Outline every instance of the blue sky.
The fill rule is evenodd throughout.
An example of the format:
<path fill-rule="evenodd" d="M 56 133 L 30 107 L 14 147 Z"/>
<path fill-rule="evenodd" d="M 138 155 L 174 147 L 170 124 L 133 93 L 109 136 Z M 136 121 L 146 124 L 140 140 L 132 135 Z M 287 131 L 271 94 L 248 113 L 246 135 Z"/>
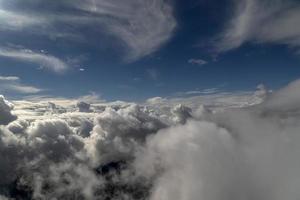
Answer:
<path fill-rule="evenodd" d="M 60 1 L 44 0 L 0 0 L 0 92 L 13 98 L 25 97 L 29 95 L 67 97 L 76 97 L 94 93 L 108 100 L 126 100 L 139 101 L 156 96 L 167 97 L 195 93 L 208 89 L 215 91 L 238 91 L 253 90 L 262 83 L 273 89 L 280 87 L 299 77 L 300 73 L 300 27 L 300 2 L 295 0 L 162 0 L 64 0 Z"/>

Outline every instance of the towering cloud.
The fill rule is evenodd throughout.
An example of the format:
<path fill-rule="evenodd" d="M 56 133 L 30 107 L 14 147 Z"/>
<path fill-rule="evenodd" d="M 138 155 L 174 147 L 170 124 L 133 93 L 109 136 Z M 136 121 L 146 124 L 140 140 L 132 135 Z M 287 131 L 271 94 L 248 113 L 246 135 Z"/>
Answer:
<path fill-rule="evenodd" d="M 16 119 L 16 115 L 15 117 L 11 112 L 13 108 L 13 105 L 9 102 L 2 96 L 0 96 L 0 125 L 5 125 L 12 121 L 13 121 Z"/>

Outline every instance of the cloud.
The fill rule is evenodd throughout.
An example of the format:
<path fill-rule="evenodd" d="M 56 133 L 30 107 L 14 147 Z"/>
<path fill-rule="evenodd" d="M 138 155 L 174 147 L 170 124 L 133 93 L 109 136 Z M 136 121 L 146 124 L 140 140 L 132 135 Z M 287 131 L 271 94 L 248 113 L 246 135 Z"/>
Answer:
<path fill-rule="evenodd" d="M 31 94 L 38 93 L 42 91 L 42 89 L 36 87 L 25 85 L 19 82 L 21 81 L 19 77 L 13 76 L 0 76 L 0 83 L 1 83 L 0 87 L 0 91 L 5 92 L 5 91 L 10 92 L 15 92 L 25 94 Z"/>
<path fill-rule="evenodd" d="M 188 60 L 189 65 L 190 64 L 197 65 L 201 65 L 199 66 L 207 64 L 208 62 L 202 59 L 192 59 L 194 58 Z"/>
<path fill-rule="evenodd" d="M 19 49 L 5 48 L 0 48 L 0 57 L 4 57 L 22 61 L 36 64 L 37 65 L 43 69 L 46 68 L 44 69 L 50 70 L 57 73 L 61 73 L 65 71 L 69 68 L 68 64 L 63 61 L 60 59 L 51 55 L 35 52 L 29 49 L 23 49 L 17 48 Z"/>
<path fill-rule="evenodd" d="M 51 37 L 56 34 L 61 37 L 73 35 L 77 38 L 84 38 L 90 40 L 89 36 L 79 31 L 84 28 L 94 32 L 115 37 L 118 45 L 124 49 L 126 61 L 133 61 L 150 54 L 156 51 L 171 38 L 176 27 L 176 21 L 173 15 L 173 9 L 170 2 L 162 0 L 148 0 L 144 1 L 136 0 L 125 0 L 127 1 L 113 0 L 108 2 L 104 0 L 98 0 L 70 1 L 66 0 L 57 2 L 49 2 L 49 7 L 38 6 L 45 2 L 40 0 L 31 2 L 24 5 L 23 1 L 17 0 L 12 3 L 2 2 L 0 16 L 4 20 L 0 20 L 1 26 L 16 30 L 30 30 L 35 34 L 47 35 Z M 91 40 L 96 41 L 100 44 L 102 38 L 94 38 Z M 67 24 L 72 24 L 72 29 L 68 28 Z M 65 9 L 62 14 L 60 8 Z"/>
<path fill-rule="evenodd" d="M 146 72 L 149 78 L 155 81 L 158 79 L 160 75 L 158 70 L 154 68 L 149 68 L 151 69 L 147 69 Z"/>
<path fill-rule="evenodd" d="M 150 98 L 146 100 L 146 103 L 152 105 L 158 105 L 166 102 L 167 100 L 167 99 L 160 97 L 152 97 L 154 98 Z"/>
<path fill-rule="evenodd" d="M 175 94 L 175 97 L 161 98 L 163 97 L 156 97 L 146 100 L 146 105 L 172 106 L 175 106 L 179 104 L 182 104 L 192 108 L 193 109 L 197 109 L 200 105 L 205 105 L 210 108 L 217 109 L 222 109 L 246 107 L 253 105 L 258 104 L 264 101 L 270 92 L 266 88 L 261 85 L 259 85 L 256 91 L 242 91 L 230 92 L 218 91 L 218 88 L 212 88 L 208 89 L 191 91 L 183 92 L 179 92 Z"/>
<path fill-rule="evenodd" d="M 13 104 L 9 102 L 2 96 L 0 96 L 0 125 L 7 124 L 10 122 L 15 120 L 16 118 L 16 116 L 11 113 L 11 112 L 13 108 Z"/>
<path fill-rule="evenodd" d="M 300 80 L 296 80 L 285 87 L 272 94 L 269 94 L 266 100 L 263 104 L 264 109 L 268 110 L 285 112 L 289 112 L 298 111 L 300 107 L 297 102 L 300 98 L 300 96 L 298 92 L 297 91 L 300 86 Z M 262 88 L 262 91 L 265 91 L 265 88 Z"/>
<path fill-rule="evenodd" d="M 90 94 L 79 97 L 78 100 L 88 103 L 92 103 L 95 104 L 99 103 L 103 103 L 106 101 L 100 97 L 102 96 L 94 92 L 91 92 Z"/>
<path fill-rule="evenodd" d="M 42 21 L 38 18 L 31 17 L 27 15 L 24 15 L 20 13 L 11 12 L 11 11 L 1 9 L 1 4 L 0 6 L 0 23 L 1 25 L 0 30 L 4 30 L 19 31 L 23 29 L 24 28 L 39 24 L 42 25 Z"/>
<path fill-rule="evenodd" d="M 90 104 L 89 104 L 85 102 L 81 101 L 77 103 L 77 106 L 79 110 L 79 112 L 90 112 L 91 111 L 90 108 Z"/>
<path fill-rule="evenodd" d="M 207 88 L 209 89 L 198 90 L 194 90 L 183 92 L 181 92 L 175 93 L 180 96 L 181 95 L 206 95 L 212 94 L 219 93 L 219 88 Z"/>
<path fill-rule="evenodd" d="M 296 147 L 300 139 L 299 134 L 299 107 L 295 104 L 295 100 L 299 100 L 299 92 L 298 81 L 272 95 L 262 104 L 246 109 L 227 110 L 223 112 L 211 113 L 203 120 L 189 120 L 184 126 L 176 126 L 161 130 L 147 141 L 146 147 L 138 155 L 135 164 L 137 173 L 154 181 L 150 199 L 215 199 L 239 199 L 243 198 L 250 199 L 290 199 L 297 198 L 299 191 L 295 185 L 300 179 L 298 172 L 299 160 L 297 159 L 300 149 Z M 269 103 L 275 101 L 279 104 L 274 107 L 269 107 Z M 287 112 L 287 108 L 293 109 L 292 113 Z M 278 96 L 282 95 L 282 99 L 277 101 Z M 266 107 L 268 112 L 263 112 Z"/>
<path fill-rule="evenodd" d="M 101 0 L 95 1 L 89 1 L 78 3 L 72 5 L 77 7 L 93 14 L 97 14 L 100 18 L 102 20 L 101 16 L 105 16 L 104 22 L 109 32 L 110 32 L 122 40 L 130 51 L 126 58 L 129 60 L 134 60 L 152 53 L 158 50 L 162 44 L 164 44 L 171 36 L 176 26 L 176 22 L 172 12 L 172 7 L 167 1 L 159 0 L 145 0 L 147 1 L 129 0 L 124 1 L 114 0 L 109 2 Z"/>
<path fill-rule="evenodd" d="M 0 152 L 1 198 L 14 199 L 102 199 L 138 199 L 163 200 L 198 199 L 219 200 L 246 199 L 269 200 L 295 199 L 299 198 L 299 154 L 300 106 L 296 103 L 300 101 L 298 80 L 277 91 L 270 93 L 261 84 L 256 92 L 246 92 L 205 95 L 203 102 L 179 99 L 153 98 L 143 105 L 124 102 L 89 102 L 89 112 L 79 112 L 75 99 L 54 99 L 50 104 L 48 99 L 14 101 L 14 106 L 2 97 L 0 99 Z M 173 105 L 177 102 L 189 102 L 192 107 L 182 104 Z M 18 78 L 11 77 L 2 79 L 16 80 Z M 254 103 L 248 103 L 251 98 L 255 99 Z"/>
<path fill-rule="evenodd" d="M 298 48 L 300 44 L 300 31 L 299 26 L 300 14 L 300 5 L 298 1 L 290 0 L 286 1 L 282 0 L 264 0 L 260 1 L 256 0 L 245 0 L 239 1 L 233 0 L 235 7 L 234 14 L 227 24 L 227 27 L 220 36 L 216 43 L 217 50 L 221 52 L 237 48 L 247 42 L 262 43 L 284 44 L 289 46 Z"/>
<path fill-rule="evenodd" d="M 5 76 L 7 77 L 3 76 L 0 76 L 0 81 L 18 81 L 21 79 L 19 77 L 13 76 Z"/>

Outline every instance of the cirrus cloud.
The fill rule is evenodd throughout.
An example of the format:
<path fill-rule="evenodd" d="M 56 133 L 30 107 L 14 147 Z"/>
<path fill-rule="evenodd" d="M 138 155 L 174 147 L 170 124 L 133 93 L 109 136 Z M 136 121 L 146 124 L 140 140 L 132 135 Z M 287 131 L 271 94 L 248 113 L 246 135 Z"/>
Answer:
<path fill-rule="evenodd" d="M 36 87 L 23 84 L 20 81 L 22 80 L 18 77 L 14 76 L 0 76 L 0 83 L 1 83 L 0 87 L 0 91 L 3 92 L 7 92 L 5 91 L 11 92 L 15 92 L 25 94 L 31 94 L 38 93 L 42 91 L 42 89 Z"/>
<path fill-rule="evenodd" d="M 222 52 L 237 48 L 248 42 L 261 43 L 265 43 L 284 44 L 293 47 L 299 48 L 300 44 L 300 31 L 299 27 L 300 15 L 300 5 L 298 1 L 294 0 L 254 0 L 240 0 L 242 1 L 233 0 L 235 10 L 233 12 L 234 14 L 227 24 L 227 27 L 217 40 L 216 45 L 217 51 Z"/>
<path fill-rule="evenodd" d="M 81 31 L 82 27 L 94 32 L 112 36 L 117 39 L 118 45 L 124 49 L 126 61 L 133 61 L 150 54 L 156 51 L 171 38 L 176 27 L 176 21 L 173 12 L 172 4 L 168 1 L 160 0 L 127 0 L 123 1 L 117 0 L 108 1 L 102 0 L 90 0 L 78 1 L 80 0 L 70 1 L 66 0 L 60 1 L 47 1 L 48 6 L 42 6 L 45 2 L 41 0 L 24 3 L 23 1 L 18 0 L 13 2 L 1 1 L 0 20 L 1 26 L 11 31 L 29 30 L 33 34 L 46 35 L 50 37 L 66 37 L 75 36 L 76 39 L 83 38 L 91 40 L 91 37 Z M 101 38 L 96 37 L 92 39 L 94 45 L 96 40 L 101 45 Z M 72 29 L 67 25 L 72 24 Z M 60 12 L 63 7 L 64 12 Z"/>
<path fill-rule="evenodd" d="M 68 64 L 62 60 L 54 56 L 42 53 L 36 52 L 33 51 L 29 49 L 19 48 L 13 48 L 15 49 L 9 48 L 0 48 L 0 57 L 4 57 L 22 61 L 26 62 L 33 63 L 39 66 L 39 67 L 47 69 L 57 73 L 61 73 L 65 71 L 69 68 Z"/>

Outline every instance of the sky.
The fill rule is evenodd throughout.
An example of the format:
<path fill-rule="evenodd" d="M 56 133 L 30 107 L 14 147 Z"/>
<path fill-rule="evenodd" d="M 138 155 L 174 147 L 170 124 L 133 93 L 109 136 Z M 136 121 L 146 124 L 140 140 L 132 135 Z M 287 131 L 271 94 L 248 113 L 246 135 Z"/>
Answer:
<path fill-rule="evenodd" d="M 300 197 L 300 145 L 300 0 L 0 0 L 0 200 L 80 199 L 85 200 L 105 199 L 118 200 L 200 200 L 294 200 Z"/>
<path fill-rule="evenodd" d="M 97 95 L 106 100 L 142 101 L 152 97 L 180 97 L 210 93 L 254 90 L 261 83 L 272 89 L 276 89 L 298 78 L 300 74 L 300 23 L 300 3 L 296 0 L 137 0 L 63 0 L 59 1 L 45 0 L 0 0 L 0 93 L 11 98 L 24 98 L 30 96 L 64 97 L 69 98 L 87 95 Z"/>

